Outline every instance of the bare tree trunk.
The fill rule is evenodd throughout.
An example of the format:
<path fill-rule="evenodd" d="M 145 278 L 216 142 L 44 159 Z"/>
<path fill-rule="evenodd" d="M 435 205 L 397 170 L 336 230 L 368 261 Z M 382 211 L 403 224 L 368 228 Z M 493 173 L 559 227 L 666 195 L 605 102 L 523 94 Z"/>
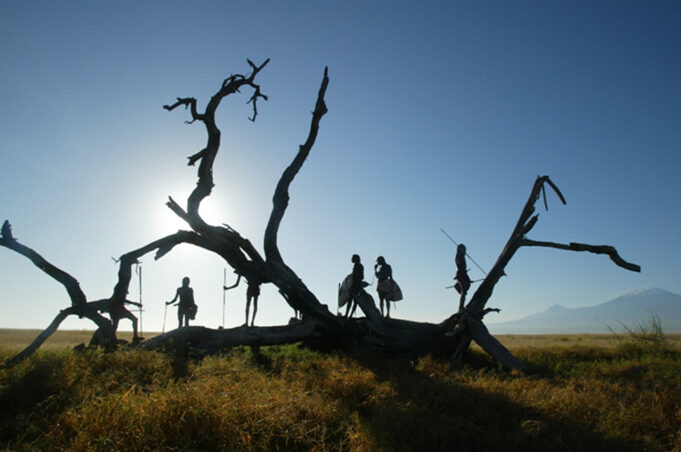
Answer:
<path fill-rule="evenodd" d="M 179 344 L 185 344 L 203 353 L 216 353 L 239 345 L 252 346 L 278 345 L 323 338 L 324 334 L 324 324 L 316 320 L 299 322 L 284 326 L 262 327 L 248 327 L 244 326 L 235 328 L 214 330 L 198 326 L 183 327 L 153 338 L 139 344 L 137 348 L 146 349 L 173 349 Z"/>
<path fill-rule="evenodd" d="M 272 209 L 264 237 L 264 258 L 249 241 L 228 225 L 216 226 L 207 224 L 199 214 L 200 202 L 210 195 L 214 186 L 213 167 L 220 145 L 221 133 L 215 122 L 215 113 L 223 99 L 244 89 L 252 90 L 250 101 L 253 108 L 252 120 L 256 120 L 258 100 L 268 100 L 255 81 L 257 74 L 269 63 L 267 59 L 259 66 L 248 60 L 252 71 L 248 76 L 237 74 L 224 80 L 219 90 L 211 98 L 203 112 L 199 112 L 195 98 L 178 98 L 174 104 L 163 107 L 170 112 L 180 106 L 190 109 L 191 123 L 202 122 L 206 128 L 207 140 L 205 147 L 188 158 L 188 165 L 193 166 L 198 162 L 197 183 L 187 200 L 186 210 L 170 197 L 166 205 L 189 225 L 191 231 L 179 231 L 124 254 L 119 259 L 118 280 L 109 299 L 88 303 L 76 280 L 66 273 L 50 264 L 34 251 L 18 243 L 12 236 L 8 221 L 3 225 L 0 244 L 28 257 L 37 266 L 64 285 L 72 301 L 72 306 L 60 312 L 49 327 L 39 335 L 33 343 L 11 361 L 18 361 L 33 353 L 58 327 L 66 316 L 73 314 L 90 318 L 104 333 L 110 344 L 114 344 L 115 334 L 110 321 L 97 314 L 103 304 L 125 303 L 132 275 L 132 266 L 143 256 L 155 250 L 155 260 L 160 258 L 181 243 L 192 244 L 222 257 L 236 272 L 252 284 L 272 283 L 277 287 L 285 302 L 305 316 L 305 321 L 279 327 L 212 330 L 200 327 L 179 328 L 136 346 L 148 349 L 191 346 L 206 353 L 212 353 L 237 345 L 267 345 L 297 342 L 321 342 L 341 347 L 363 347 L 384 353 L 416 356 L 430 353 L 460 359 L 473 340 L 506 368 L 527 370 L 526 366 L 518 360 L 489 333 L 482 320 L 493 309 L 485 307 L 515 252 L 522 246 L 544 247 L 609 255 L 615 264 L 632 271 L 640 271 L 640 267 L 623 260 L 614 248 L 606 245 L 568 244 L 530 240 L 525 236 L 536 224 L 535 204 L 542 194 L 546 207 L 545 184 L 553 190 L 564 204 L 566 199 L 547 175 L 537 178 L 510 238 L 487 276 L 465 307 L 439 324 L 420 323 L 382 317 L 370 295 L 365 293 L 356 299 L 366 318 L 345 319 L 330 312 L 285 262 L 278 248 L 278 231 L 289 202 L 289 188 L 314 146 L 322 118 L 327 112 L 325 96 L 329 81 L 327 67 L 324 73 L 315 104 L 307 138 L 282 174 L 274 192 Z"/>

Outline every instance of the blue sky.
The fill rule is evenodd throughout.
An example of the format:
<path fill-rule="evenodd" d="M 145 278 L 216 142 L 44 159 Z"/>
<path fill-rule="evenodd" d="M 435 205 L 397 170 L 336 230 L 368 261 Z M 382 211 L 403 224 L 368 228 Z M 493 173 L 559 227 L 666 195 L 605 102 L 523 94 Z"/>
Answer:
<path fill-rule="evenodd" d="M 487 271 L 501 252 L 537 175 L 549 174 L 567 197 L 566 207 L 552 197 L 530 237 L 539 240 L 615 245 L 625 259 L 642 265 L 641 275 L 625 271 L 602 256 L 534 248 L 522 248 L 511 262 L 489 305 L 503 310 L 488 322 L 509 320 L 559 304 L 570 307 L 600 303 L 635 288 L 654 286 L 681 293 L 681 5 L 677 2 L 362 2 L 358 1 L 76 2 L 0 1 L 0 217 L 11 221 L 17 238 L 78 279 L 90 300 L 110 296 L 117 274 L 112 258 L 185 226 L 163 205 L 168 195 L 183 203 L 196 182 L 195 168 L 185 166 L 185 158 L 203 147 L 205 134 L 201 124 L 186 125 L 187 113 L 160 108 L 180 96 L 195 96 L 203 106 L 227 75 L 249 71 L 245 59 L 272 61 L 257 79 L 270 100 L 261 103 L 256 123 L 249 122 L 248 92 L 223 102 L 218 120 L 224 136 L 215 166 L 216 190 L 201 208 L 207 221 L 230 224 L 260 248 L 276 181 L 304 139 L 324 67 L 329 66 L 328 109 L 314 150 L 291 188 L 291 201 L 278 238 L 284 259 L 320 298 L 335 311 L 337 283 L 351 270 L 350 255 L 361 254 L 368 273 L 377 255 L 385 255 L 405 295 L 394 314 L 402 318 L 438 322 L 457 308 L 456 294 L 445 289 L 455 273 L 454 248 L 440 232 L 441 227 L 467 246 L 472 257 Z M 222 324 L 223 261 L 202 251 L 181 247 L 159 261 L 143 258 L 144 330 L 161 330 L 164 314 L 163 301 L 171 298 L 185 274 L 191 277 L 199 307 L 197 323 L 212 327 Z M 64 289 L 22 257 L 0 248 L 0 327 L 43 328 L 69 301 Z M 284 324 L 292 313 L 273 287 L 264 286 L 256 324 Z M 227 327 L 243 324 L 245 286 L 227 294 Z M 63 328 L 92 328 L 88 321 L 66 321 Z M 169 309 L 166 328 L 174 325 L 175 309 Z M 469 262 L 472 280 L 484 276 Z"/>

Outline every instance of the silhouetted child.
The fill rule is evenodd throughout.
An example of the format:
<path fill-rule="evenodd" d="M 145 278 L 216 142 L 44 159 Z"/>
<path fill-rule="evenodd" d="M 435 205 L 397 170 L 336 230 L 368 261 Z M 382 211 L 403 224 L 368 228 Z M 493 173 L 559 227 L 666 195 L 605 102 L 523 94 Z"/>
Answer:
<path fill-rule="evenodd" d="M 194 320 L 197 309 L 194 298 L 193 289 L 189 287 L 190 280 L 189 277 L 184 277 L 182 281 L 182 286 L 177 289 L 175 297 L 170 301 L 166 302 L 166 305 L 172 305 L 179 297 L 178 310 L 178 328 L 182 327 L 184 318 L 184 326 L 188 326 L 190 319 Z"/>

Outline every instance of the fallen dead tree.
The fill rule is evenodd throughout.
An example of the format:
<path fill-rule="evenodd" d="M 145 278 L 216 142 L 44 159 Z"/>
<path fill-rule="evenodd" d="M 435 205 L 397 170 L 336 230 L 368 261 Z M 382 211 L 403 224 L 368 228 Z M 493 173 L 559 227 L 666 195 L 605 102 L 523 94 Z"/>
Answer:
<path fill-rule="evenodd" d="M 299 342 L 323 344 L 328 348 L 344 348 L 365 347 L 382 353 L 415 356 L 431 353 L 443 357 L 460 358 L 474 340 L 506 368 L 524 370 L 525 366 L 508 352 L 487 330 L 483 322 L 484 316 L 493 309 L 485 308 L 506 266 L 520 247 L 536 246 L 609 255 L 615 264 L 632 271 L 641 271 L 638 266 L 624 261 L 613 247 L 574 243 L 566 244 L 531 240 L 526 237 L 538 220 L 534 207 L 542 194 L 546 204 L 545 187 L 549 186 L 564 204 L 565 199 L 554 183 L 546 176 L 537 178 L 518 221 L 496 263 L 464 308 L 438 324 L 415 322 L 381 317 L 370 295 L 364 293 L 356 299 L 365 316 L 359 319 L 346 319 L 330 312 L 286 263 L 278 248 L 278 230 L 289 202 L 289 187 L 313 148 L 321 120 L 328 110 L 324 100 L 329 81 L 326 68 L 318 92 L 307 138 L 281 176 L 274 192 L 272 210 L 265 230 L 263 255 L 237 231 L 225 224 L 218 226 L 206 223 L 199 213 L 200 203 L 210 195 L 214 186 L 213 165 L 219 150 L 221 133 L 215 122 L 215 114 L 222 100 L 245 89 L 251 89 L 252 121 L 258 116 L 258 101 L 267 99 L 255 79 L 270 60 L 258 65 L 248 60 L 251 71 L 249 75 L 233 75 L 224 80 L 203 111 L 198 111 L 196 98 L 179 98 L 172 104 L 163 107 L 170 112 L 182 106 L 189 110 L 191 118 L 188 123 L 200 122 L 206 127 L 207 139 L 205 147 L 188 158 L 188 165 L 198 165 L 196 186 L 187 199 L 185 208 L 170 197 L 166 205 L 187 224 L 189 230 L 182 230 L 124 254 L 118 260 L 118 280 L 109 299 L 88 302 L 75 279 L 14 239 L 9 223 L 5 221 L 0 238 L 0 244 L 31 259 L 35 265 L 63 284 L 72 300 L 72 306 L 60 312 L 50 326 L 28 347 L 9 361 L 14 363 L 32 354 L 69 314 L 90 318 L 97 325 L 103 346 L 112 347 L 115 342 L 115 331 L 110 321 L 99 314 L 96 308 L 104 304 L 124 304 L 132 276 L 132 267 L 144 254 L 153 253 L 156 260 L 161 258 L 179 244 L 191 244 L 221 256 L 245 280 L 275 285 L 283 298 L 292 308 L 302 313 L 306 320 L 279 327 L 215 330 L 199 327 L 180 328 L 136 345 L 146 349 L 166 349 L 180 345 L 193 347 L 205 353 L 212 353 L 237 345 L 266 345 Z"/>

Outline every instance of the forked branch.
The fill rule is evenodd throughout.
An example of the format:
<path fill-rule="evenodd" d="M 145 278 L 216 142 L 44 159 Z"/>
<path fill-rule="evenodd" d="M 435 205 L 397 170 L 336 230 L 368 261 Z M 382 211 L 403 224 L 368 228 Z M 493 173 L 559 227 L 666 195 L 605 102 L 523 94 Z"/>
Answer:
<path fill-rule="evenodd" d="M 558 188 L 548 176 L 541 176 L 536 179 L 529 196 L 522 210 L 516 225 L 499 257 L 485 279 L 477 289 L 463 312 L 455 314 L 443 322 L 440 326 L 442 330 L 451 330 L 454 325 L 465 325 L 466 327 L 457 329 L 460 336 L 459 341 L 473 339 L 497 360 L 507 367 L 522 368 L 518 361 L 493 338 L 481 322 L 482 317 L 488 311 L 485 307 L 501 277 L 505 275 L 505 268 L 518 249 L 523 246 L 540 246 L 575 251 L 587 251 L 598 254 L 607 254 L 619 266 L 632 271 L 640 271 L 640 266 L 628 262 L 621 258 L 614 247 L 607 245 L 596 246 L 578 243 L 571 243 L 567 245 L 551 242 L 530 240 L 525 236 L 531 231 L 538 221 L 538 216 L 535 212 L 535 206 L 540 197 L 543 197 L 545 208 L 549 209 L 545 194 L 546 184 L 554 191 L 562 203 L 566 204 L 565 198 Z"/>
<path fill-rule="evenodd" d="M 248 119 L 254 121 L 257 116 L 257 100 L 262 99 L 267 100 L 267 96 L 262 93 L 259 85 L 255 83 L 255 77 L 268 64 L 269 58 L 258 66 L 248 59 L 252 72 L 247 76 L 239 74 L 233 75 L 224 80 L 219 91 L 211 98 L 202 114 L 197 111 L 197 102 L 195 98 L 178 98 L 174 104 L 163 106 L 166 110 L 171 111 L 181 105 L 190 108 L 192 117 L 191 123 L 198 120 L 204 123 L 208 135 L 207 144 L 202 150 L 188 157 L 188 165 L 193 166 L 196 162 L 200 162 L 198 170 L 198 180 L 195 188 L 188 198 L 186 213 L 188 215 L 189 223 L 194 230 L 206 230 L 208 226 L 200 216 L 198 211 L 201 201 L 210 195 L 214 186 L 213 177 L 213 166 L 220 144 L 220 131 L 215 122 L 215 113 L 223 98 L 239 92 L 240 88 L 246 86 L 253 89 L 253 94 L 249 101 L 253 108 L 253 116 Z"/>

